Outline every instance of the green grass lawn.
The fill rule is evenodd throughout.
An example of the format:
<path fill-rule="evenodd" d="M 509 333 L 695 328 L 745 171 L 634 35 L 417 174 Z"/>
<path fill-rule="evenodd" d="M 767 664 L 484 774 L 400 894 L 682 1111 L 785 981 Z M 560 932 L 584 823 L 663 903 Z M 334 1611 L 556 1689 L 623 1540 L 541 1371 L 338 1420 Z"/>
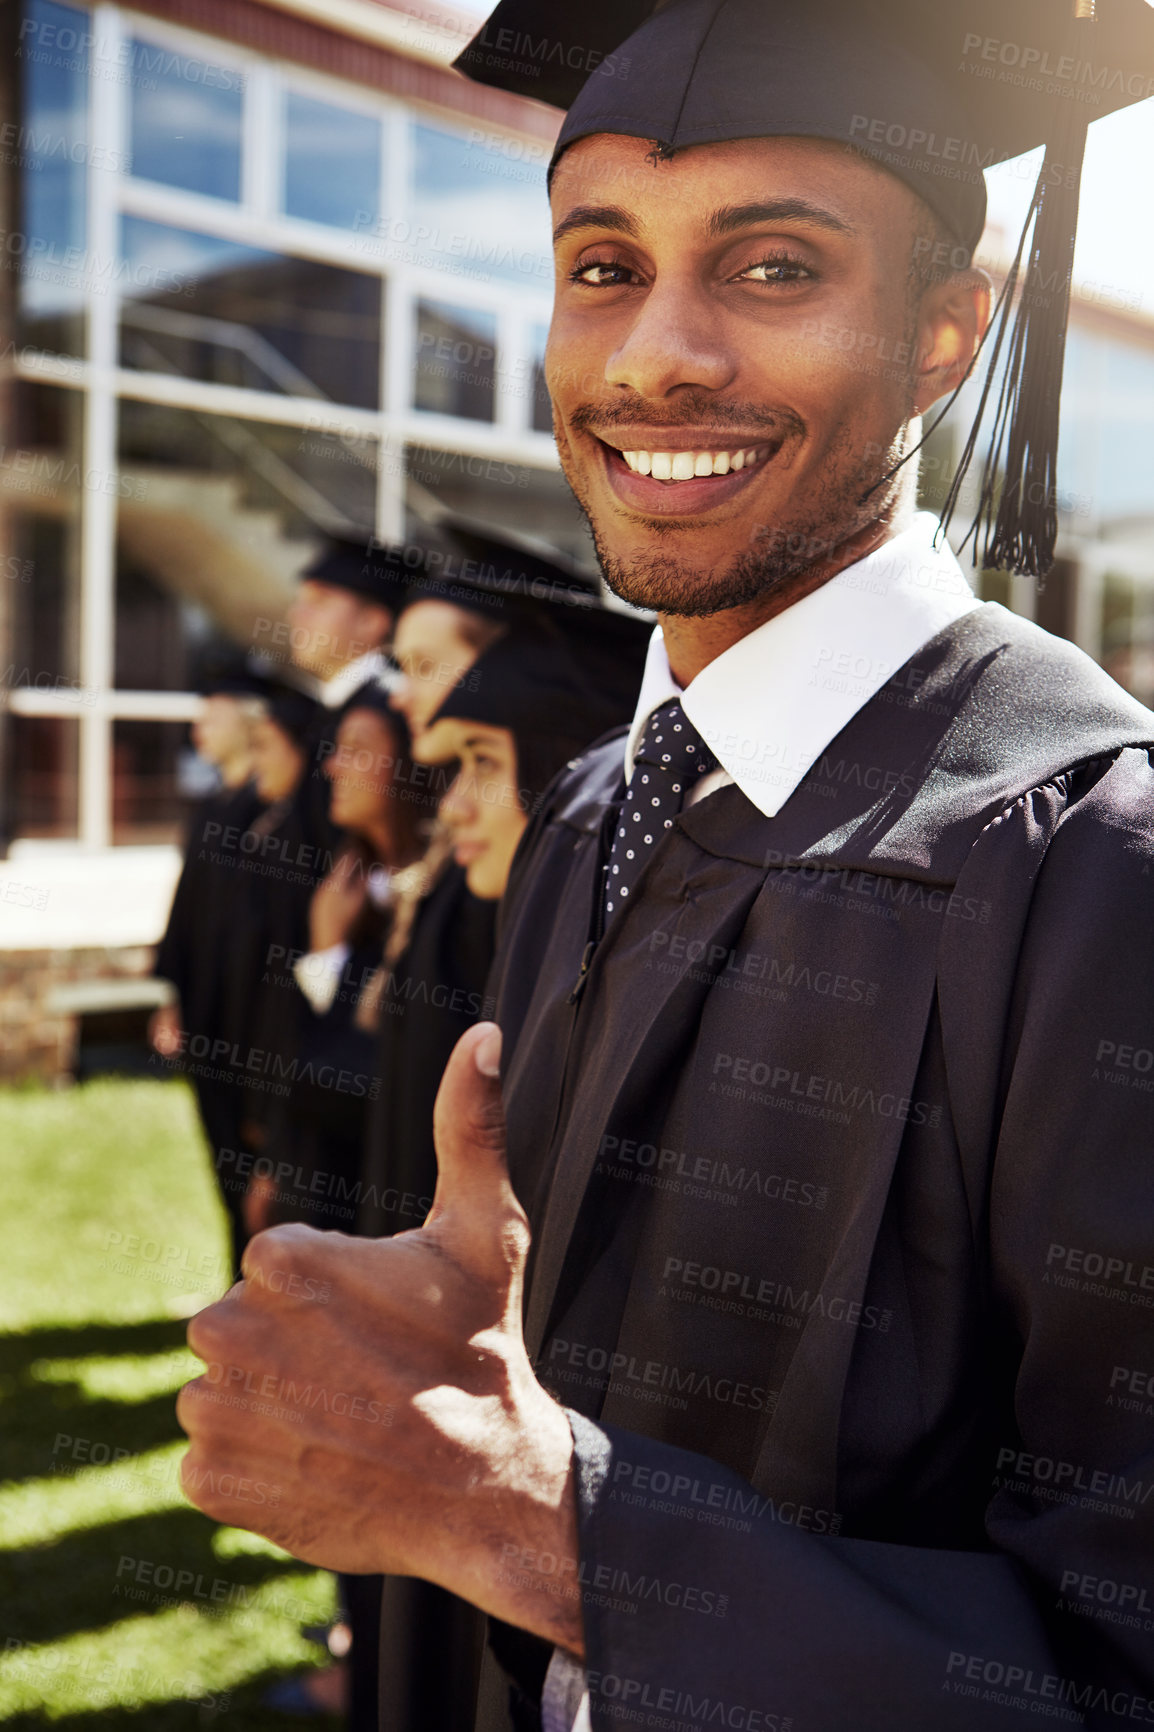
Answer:
<path fill-rule="evenodd" d="M 269 1681 L 324 1657 L 300 1636 L 300 1624 L 326 1621 L 333 1609 L 333 1580 L 244 1531 L 217 1526 L 185 1503 L 176 1478 L 184 1441 L 174 1417 L 174 1393 L 200 1367 L 184 1345 L 185 1318 L 228 1286 L 225 1228 L 190 1092 L 183 1082 L 100 1079 L 63 1092 L 0 1090 L 0 1635 L 0 1721 L 15 1728 L 52 1724 L 79 1732 L 121 1732 L 225 1726 L 242 1731 L 337 1723 L 294 1719 L 259 1706 Z"/>

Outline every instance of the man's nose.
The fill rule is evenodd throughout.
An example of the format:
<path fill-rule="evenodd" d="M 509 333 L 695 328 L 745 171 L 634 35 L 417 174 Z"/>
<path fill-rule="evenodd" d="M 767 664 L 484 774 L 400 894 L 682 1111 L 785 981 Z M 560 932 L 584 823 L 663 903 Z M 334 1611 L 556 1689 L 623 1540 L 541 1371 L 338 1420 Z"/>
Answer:
<path fill-rule="evenodd" d="M 606 365 L 606 383 L 626 387 L 651 401 L 664 398 L 681 387 L 719 391 L 732 384 L 740 360 L 728 340 L 716 303 L 700 284 L 679 279 L 656 280 L 643 299 L 623 340 Z"/>

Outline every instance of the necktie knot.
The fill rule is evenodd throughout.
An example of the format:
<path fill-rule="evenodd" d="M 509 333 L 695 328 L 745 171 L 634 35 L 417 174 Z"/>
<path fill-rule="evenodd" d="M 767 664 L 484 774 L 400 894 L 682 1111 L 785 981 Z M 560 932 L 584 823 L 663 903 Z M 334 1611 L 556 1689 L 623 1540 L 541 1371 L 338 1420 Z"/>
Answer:
<path fill-rule="evenodd" d="M 716 765 L 716 759 L 685 715 L 680 700 L 671 700 L 652 713 L 634 760 L 633 772 L 620 812 L 606 871 L 606 914 L 610 916 L 633 891 L 643 869 L 697 781 Z"/>

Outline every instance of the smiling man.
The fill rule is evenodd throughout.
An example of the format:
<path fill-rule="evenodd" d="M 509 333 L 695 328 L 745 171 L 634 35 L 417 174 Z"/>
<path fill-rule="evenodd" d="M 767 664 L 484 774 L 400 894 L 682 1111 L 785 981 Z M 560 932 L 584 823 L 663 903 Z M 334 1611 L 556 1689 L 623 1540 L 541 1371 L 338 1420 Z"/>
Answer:
<path fill-rule="evenodd" d="M 790 0 L 605 0 L 565 26 L 532 0 L 505 0 L 463 61 L 476 75 L 568 106 L 551 174 L 558 286 L 547 364 L 558 446 L 613 589 L 659 614 L 633 727 L 581 755 L 556 782 L 514 862 L 495 979 L 500 1029 L 471 1030 L 452 1057 L 437 1105 L 437 1201 L 423 1229 L 380 1245 L 272 1233 L 249 1248 L 245 1283 L 192 1326 L 208 1371 L 181 1399 L 192 1443 L 185 1480 L 203 1506 L 331 1567 L 422 1575 L 488 1615 L 486 1663 L 438 1726 L 745 1728 L 745 1732 L 986 1732 L 1035 1715 L 1101 1731 L 1154 1721 L 1150 1564 L 1154 1510 L 1151 980 L 1154 976 L 1154 719 L 1075 649 L 976 597 L 914 493 L 922 417 L 963 381 L 988 321 L 987 283 L 969 264 L 984 221 L 983 167 L 1047 141 L 1020 314 L 997 328 L 1010 373 L 983 490 L 991 561 L 1042 573 L 1052 547 L 1057 395 L 1084 122 L 1150 87 L 1154 16 L 1139 0 L 1027 0 L 1011 8 L 1021 85 L 990 78 L 1008 34 L 1006 9 Z M 278 1512 L 246 1511 L 203 1479 L 224 1470 L 280 1485 Z M 420 1699 L 388 1727 L 434 1724 Z"/>

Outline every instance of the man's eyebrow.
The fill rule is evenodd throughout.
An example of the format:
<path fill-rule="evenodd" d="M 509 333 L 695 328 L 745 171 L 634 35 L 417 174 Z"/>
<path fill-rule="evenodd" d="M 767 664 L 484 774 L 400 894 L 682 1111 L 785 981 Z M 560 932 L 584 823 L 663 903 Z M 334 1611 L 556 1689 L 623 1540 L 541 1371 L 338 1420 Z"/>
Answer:
<path fill-rule="evenodd" d="M 849 236 L 856 234 L 854 227 L 844 219 L 827 210 L 804 199 L 792 198 L 782 200 L 760 201 L 724 207 L 714 212 L 709 220 L 708 231 L 712 236 L 721 237 L 747 227 L 784 223 L 798 223 Z"/>
<path fill-rule="evenodd" d="M 621 207 L 609 205 L 604 206 L 582 205 L 574 208 L 558 224 L 553 233 L 553 241 L 555 245 L 570 233 L 586 228 L 601 228 L 636 237 L 639 228 L 633 218 Z"/>

